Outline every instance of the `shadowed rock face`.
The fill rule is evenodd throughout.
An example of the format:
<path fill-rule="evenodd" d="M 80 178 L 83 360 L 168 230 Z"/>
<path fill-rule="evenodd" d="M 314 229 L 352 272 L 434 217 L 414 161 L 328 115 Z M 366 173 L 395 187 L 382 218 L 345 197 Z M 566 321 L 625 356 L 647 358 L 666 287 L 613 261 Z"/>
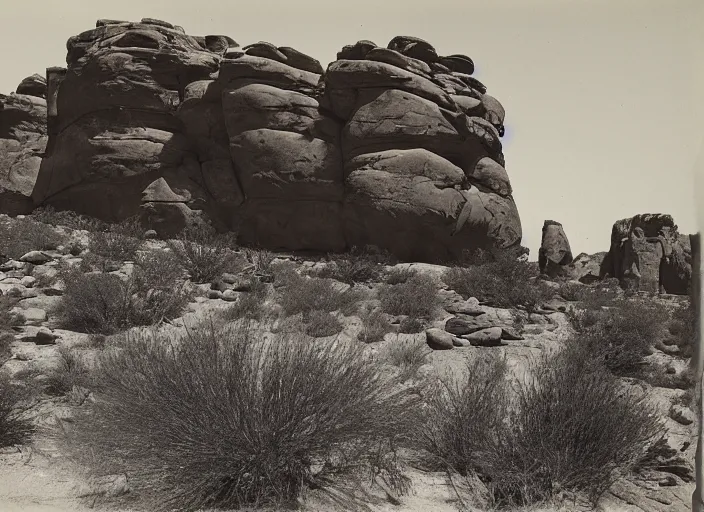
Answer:
<path fill-rule="evenodd" d="M 483 245 L 512 246 L 521 241 L 521 226 L 502 152 L 504 108 L 473 75 L 474 62 L 464 55 L 439 56 L 430 43 L 411 37 L 395 37 L 385 49 L 365 40 L 344 48 L 325 72 L 318 61 L 291 48 L 260 42 L 242 48 L 228 36 L 191 37 L 167 22 L 145 19 L 137 23 L 100 20 L 94 28 L 68 40 L 67 68 L 48 70 L 49 147 L 34 188 L 33 201 L 116 221 L 143 211 L 142 191 L 161 177 L 173 193 L 188 200 L 178 203 L 179 213 L 188 208 L 202 212 L 222 228 L 238 229 L 241 241 L 272 249 L 336 251 L 370 243 L 389 250 L 404 260 L 436 261 L 459 256 L 463 250 Z"/>
<path fill-rule="evenodd" d="M 573 258 L 568 239 L 561 224 L 551 220 L 545 220 L 542 230 L 542 235 L 541 246 L 539 250 L 539 267 L 541 272 L 551 276 L 555 276 L 562 273 L 564 267 L 572 263 Z"/>
<path fill-rule="evenodd" d="M 616 222 L 612 229 L 610 250 L 603 262 L 601 268 L 602 277 L 607 276 L 618 278 L 624 288 L 631 289 L 684 295 L 688 293 L 692 277 L 692 253 L 690 236 L 680 234 L 671 216 L 660 214 L 641 214 L 628 219 L 623 219 Z"/>
<path fill-rule="evenodd" d="M 15 92 L 7 96 L 0 94 L 0 211 L 14 215 L 30 213 L 33 208 L 31 194 L 40 168 L 41 160 L 47 144 L 47 128 L 46 83 L 42 77 L 35 75 L 24 79 Z"/>

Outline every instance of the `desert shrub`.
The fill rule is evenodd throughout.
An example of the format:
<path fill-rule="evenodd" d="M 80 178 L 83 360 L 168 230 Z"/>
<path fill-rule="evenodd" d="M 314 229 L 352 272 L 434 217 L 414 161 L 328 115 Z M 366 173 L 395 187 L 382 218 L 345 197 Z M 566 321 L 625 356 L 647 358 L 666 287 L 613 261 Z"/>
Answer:
<path fill-rule="evenodd" d="M 409 268 L 394 268 L 385 275 L 384 282 L 389 285 L 393 285 L 405 283 L 409 280 L 417 275 L 417 272 Z"/>
<path fill-rule="evenodd" d="M 64 280 L 66 287 L 60 306 L 60 313 L 64 326 L 73 330 L 89 333 L 111 334 L 135 326 L 152 325 L 164 320 L 178 317 L 190 299 L 190 294 L 182 280 L 167 281 L 155 270 L 149 270 L 149 265 L 153 265 L 156 260 L 149 260 L 145 271 L 138 263 L 126 280 L 112 274 L 94 273 L 84 274 L 78 271 L 71 272 Z"/>
<path fill-rule="evenodd" d="M 38 222 L 55 226 L 62 226 L 77 230 L 98 231 L 105 230 L 108 224 L 96 218 L 84 215 L 68 210 L 59 211 L 48 205 L 36 209 L 32 212 L 31 217 Z"/>
<path fill-rule="evenodd" d="M 294 274 L 287 276 L 287 284 L 280 289 L 280 303 L 286 315 L 307 314 L 313 311 L 332 312 L 340 310 L 344 314 L 350 314 L 354 312 L 357 303 L 361 297 L 361 293 L 353 288 L 341 290 L 339 284 L 331 279 L 312 278 L 304 277 Z"/>
<path fill-rule="evenodd" d="M 569 282 L 561 282 L 558 290 L 558 294 L 563 298 L 568 301 L 578 301 L 581 297 L 584 292 L 585 285 L 567 281 Z"/>
<path fill-rule="evenodd" d="M 428 362 L 428 358 L 432 351 L 424 340 L 410 339 L 398 339 L 389 344 L 386 349 L 385 356 L 389 363 L 400 368 L 401 372 L 401 378 L 404 382 L 417 374 L 419 368 Z"/>
<path fill-rule="evenodd" d="M 359 340 L 365 343 L 374 343 L 383 340 L 385 334 L 392 331 L 392 327 L 386 315 L 377 309 L 372 311 L 365 311 L 361 314 L 362 328 L 358 336 Z"/>
<path fill-rule="evenodd" d="M 261 249 L 245 248 L 243 251 L 246 261 L 252 265 L 255 274 L 266 275 L 272 275 L 273 273 L 272 266 L 275 256 L 272 252 Z"/>
<path fill-rule="evenodd" d="M 627 387 L 617 378 L 601 366 L 593 363 L 590 351 L 577 343 L 571 343 L 560 353 L 545 357 L 540 365 L 533 370 L 533 377 L 520 386 L 518 403 L 509 410 L 508 425 L 495 440 L 490 451 L 479 457 L 482 472 L 490 481 L 490 488 L 498 503 L 525 505 L 548 500 L 563 491 L 583 495 L 594 503 L 621 477 L 630 472 L 662 431 L 662 425 L 657 418 L 657 411 L 649 402 L 647 396 Z"/>
<path fill-rule="evenodd" d="M 424 412 L 423 428 L 418 432 L 419 447 L 431 456 L 430 462 L 438 469 L 452 470 L 468 477 L 474 472 L 482 473 L 482 469 L 479 465 L 479 456 L 496 442 L 495 438 L 503 428 L 503 419 L 507 415 L 509 390 L 505 379 L 507 368 L 505 360 L 497 357 L 480 357 L 465 361 L 465 368 L 461 374 L 451 373 L 443 376 L 433 384 L 427 395 L 427 406 Z"/>
<path fill-rule="evenodd" d="M 443 280 L 449 287 L 465 297 L 474 297 L 493 306 L 504 307 L 524 307 L 529 310 L 534 310 L 543 302 L 551 298 L 554 292 L 541 281 L 532 279 L 538 276 L 538 271 L 535 266 L 524 259 L 516 258 L 513 251 L 498 252 L 490 253 L 483 252 L 481 257 L 476 257 L 477 264 L 467 267 L 452 267 L 445 273 Z"/>
<path fill-rule="evenodd" d="M 694 349 L 695 340 L 697 335 L 696 325 L 697 321 L 695 308 L 692 302 L 688 301 L 686 305 L 677 307 L 667 325 L 667 334 L 672 341 L 680 348 L 680 356 L 686 358 L 692 357 Z"/>
<path fill-rule="evenodd" d="M 14 339 L 14 335 L 8 332 L 4 332 L 0 331 L 0 366 L 2 366 L 5 362 L 11 358 L 11 351 L 10 346 Z"/>
<path fill-rule="evenodd" d="M 21 444 L 30 438 L 34 430 L 33 425 L 27 415 L 26 399 L 28 398 L 26 390 L 12 383 L 9 378 L 4 374 L 0 373 L 0 448 Z"/>
<path fill-rule="evenodd" d="M 0 332 L 11 327 L 16 324 L 16 320 L 10 312 L 17 304 L 20 300 L 20 296 L 14 296 L 9 294 L 0 295 Z"/>
<path fill-rule="evenodd" d="M 423 274 L 417 274 L 405 282 L 393 285 L 382 285 L 379 291 L 382 311 L 391 315 L 404 315 L 416 319 L 431 319 L 438 305 L 437 286 L 432 278 Z"/>
<path fill-rule="evenodd" d="M 600 360 L 610 370 L 618 375 L 627 375 L 636 373 L 642 365 L 643 358 L 655 343 L 662 340 L 668 315 L 667 309 L 659 305 L 636 299 L 622 300 L 619 306 L 597 314 L 593 324 L 583 327 L 577 338 L 579 343 L 590 349 L 594 358 Z"/>
<path fill-rule="evenodd" d="M 18 259 L 28 252 L 35 250 L 55 250 L 61 243 L 61 238 L 57 232 L 51 227 L 28 218 L 14 218 L 16 219 L 0 221 L 0 254 L 13 259 Z"/>
<path fill-rule="evenodd" d="M 135 218 L 130 218 L 120 223 L 107 225 L 100 231 L 95 231 L 90 234 L 90 241 L 89 248 L 91 252 L 108 260 L 114 262 L 121 262 L 133 260 L 138 250 L 142 244 L 140 222 Z"/>
<path fill-rule="evenodd" d="M 82 357 L 76 352 L 63 345 L 59 347 L 59 364 L 47 374 L 47 378 L 45 391 L 52 395 L 63 395 L 71 391 L 74 386 L 84 386 L 88 383 L 89 375 L 88 367 Z"/>
<path fill-rule="evenodd" d="M 270 341 L 249 329 L 234 325 L 228 329 L 203 329 L 177 340 L 147 335 L 131 339 L 121 350 L 109 350 L 102 354 L 97 370 L 101 384 L 93 410 L 68 433 L 67 440 L 93 471 L 102 474 L 127 473 L 135 496 L 144 501 L 150 510 L 224 508 L 291 504 L 310 487 L 328 489 L 334 497 L 360 474 L 366 477 L 379 473 L 395 482 L 404 483 L 390 451 L 394 440 L 408 430 L 418 399 L 402 387 L 396 377 L 381 374 L 365 358 L 362 346 L 351 343 L 318 343 L 292 335 Z M 97 457 L 87 457 L 92 451 Z"/>
<path fill-rule="evenodd" d="M 303 316 L 303 321 L 305 325 L 305 329 L 304 332 L 311 337 L 323 337 L 332 336 L 338 334 L 343 330 L 343 326 L 337 318 L 330 313 L 317 310 L 313 310 Z"/>
<path fill-rule="evenodd" d="M 606 308 L 619 306 L 622 300 L 621 294 L 618 288 L 612 288 L 598 287 L 594 288 L 588 287 L 580 291 L 577 299 L 580 303 L 580 307 L 587 310 L 595 311 L 599 311 Z"/>
<path fill-rule="evenodd" d="M 237 259 L 233 251 L 234 243 L 234 238 L 229 236 L 216 234 L 214 230 L 203 227 L 191 227 L 182 231 L 177 240 L 169 240 L 167 244 L 187 271 L 194 282 L 205 283 L 221 276 L 223 272 L 237 270 Z"/>
<path fill-rule="evenodd" d="M 361 248 L 353 247 L 348 253 L 329 255 L 330 263 L 318 272 L 318 277 L 327 278 L 331 278 L 352 285 L 360 283 L 376 282 L 380 280 L 383 273 L 383 266 L 394 261 L 392 256 L 387 252 L 372 246 L 366 246 Z"/>
<path fill-rule="evenodd" d="M 418 333 L 424 330 L 425 324 L 423 320 L 413 317 L 406 317 L 401 320 L 399 327 L 399 332 L 405 334 L 411 334 Z"/>
<path fill-rule="evenodd" d="M 587 498 L 594 503 L 615 481 L 631 471 L 645 455 L 648 448 L 661 433 L 662 426 L 647 396 L 629 388 L 599 364 L 593 361 L 590 351 L 577 343 L 570 343 L 561 352 L 545 356 L 539 365 L 532 368 L 529 377 L 519 384 L 517 398 L 513 399 L 506 393 L 500 368 L 480 365 L 455 387 L 446 384 L 446 394 L 433 394 L 432 423 L 425 431 L 434 435 L 427 444 L 430 451 L 454 470 L 464 474 L 477 474 L 488 488 L 496 506 L 525 506 L 552 500 L 564 492 Z"/>

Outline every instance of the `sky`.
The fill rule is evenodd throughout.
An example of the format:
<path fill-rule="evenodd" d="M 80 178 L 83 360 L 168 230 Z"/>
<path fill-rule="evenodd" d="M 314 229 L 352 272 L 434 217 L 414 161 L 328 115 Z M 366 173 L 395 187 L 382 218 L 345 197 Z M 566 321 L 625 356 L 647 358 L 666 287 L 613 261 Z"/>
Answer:
<path fill-rule="evenodd" d="M 505 158 L 524 232 L 523 244 L 531 250 L 531 259 L 537 259 L 543 221 L 549 219 L 562 222 L 574 255 L 608 250 L 612 222 L 641 213 L 670 213 L 683 233 L 695 233 L 704 217 L 694 206 L 704 203 L 704 82 L 704 60 L 700 58 L 704 43 L 704 3 L 700 0 L 497 0 L 364 0 L 350 1 L 316 0 L 239 2 L 235 0 L 131 0 L 111 1 L 36 0 L 29 9 L 23 2 L 6 2 L 0 22 L 0 46 L 3 51 L 0 92 L 10 93 L 24 77 L 57 65 L 65 65 L 65 41 L 71 36 L 93 28 L 98 17 L 136 21 L 144 17 L 163 19 L 184 27 L 191 35 L 228 34 L 241 45 L 262 41 L 295 48 L 317 58 L 325 67 L 343 46 L 366 38 L 383 47 L 396 35 L 411 35 L 428 40 L 441 55 L 461 53 L 471 56 L 476 66 L 475 75 L 506 108 Z"/>

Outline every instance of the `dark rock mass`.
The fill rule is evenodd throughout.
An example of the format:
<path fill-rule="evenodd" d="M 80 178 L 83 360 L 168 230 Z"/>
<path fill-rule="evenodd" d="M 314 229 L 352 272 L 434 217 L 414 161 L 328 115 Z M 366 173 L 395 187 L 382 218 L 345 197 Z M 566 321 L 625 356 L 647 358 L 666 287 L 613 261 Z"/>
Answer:
<path fill-rule="evenodd" d="M 551 276 L 556 276 L 564 273 L 564 267 L 572 263 L 573 257 L 569 242 L 563 228 L 561 223 L 550 220 L 545 220 L 542 230 L 542 235 L 541 246 L 539 250 L 539 267 L 541 272 Z"/>
<path fill-rule="evenodd" d="M 475 63 L 466 55 L 440 56 L 430 43 L 414 37 L 397 36 L 384 48 L 366 40 L 343 48 L 326 70 L 318 61 L 294 49 L 260 42 L 241 47 L 227 35 L 188 36 L 181 28 L 160 20 L 144 19 L 139 22 L 99 20 L 96 27 L 67 40 L 67 68 L 48 68 L 46 81 L 36 75 L 23 81 L 16 95 L 2 98 L 0 186 L 24 201 L 22 209 L 43 204 L 116 221 L 138 214 L 164 237 L 173 218 L 179 226 L 193 216 L 207 218 L 220 229 L 238 230 L 240 242 L 272 249 L 338 251 L 370 243 L 409 260 L 438 261 L 456 258 L 466 249 L 487 246 L 510 247 L 521 243 L 521 225 L 500 145 L 505 113 L 501 105 L 473 75 Z M 170 191 L 179 200 L 151 201 L 142 194 L 150 187 Z M 9 201 L 4 199 L 0 210 L 8 211 Z"/>
<path fill-rule="evenodd" d="M 601 266 L 601 277 L 616 277 L 626 289 L 683 295 L 688 294 L 692 279 L 692 249 L 690 235 L 679 234 L 677 226 L 670 215 L 658 214 L 640 214 L 631 218 L 619 220 L 613 225 L 611 237 L 611 247 Z"/>

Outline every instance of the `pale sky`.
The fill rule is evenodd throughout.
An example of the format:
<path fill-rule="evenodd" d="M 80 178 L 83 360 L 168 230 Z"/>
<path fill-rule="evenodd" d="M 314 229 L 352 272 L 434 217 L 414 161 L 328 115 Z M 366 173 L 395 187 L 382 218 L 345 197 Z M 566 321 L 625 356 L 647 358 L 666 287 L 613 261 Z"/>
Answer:
<path fill-rule="evenodd" d="M 694 192 L 695 160 L 698 173 L 704 173 L 704 59 L 704 2 L 700 0 L 428 0 L 364 0 L 337 2 L 330 0 L 262 0 L 243 2 L 232 0 L 134 0 L 108 1 L 48 0 L 31 2 L 3 2 L 0 24 L 0 47 L 4 48 L 0 78 L 0 93 L 12 92 L 23 77 L 56 65 L 65 65 L 65 42 L 69 37 L 94 27 L 98 17 L 136 21 L 144 17 L 163 19 L 184 27 L 191 35 L 223 34 L 233 37 L 241 46 L 262 40 L 295 48 L 318 59 L 325 67 L 343 46 L 366 38 L 383 47 L 395 35 L 412 35 L 426 39 L 442 54 L 465 53 L 476 63 L 475 75 L 507 109 L 504 153 L 524 231 L 523 244 L 531 249 L 531 259 L 537 258 L 543 220 L 550 219 L 563 223 L 574 253 L 608 250 L 612 222 L 639 213 L 671 213 L 683 233 L 697 232 Z"/>

